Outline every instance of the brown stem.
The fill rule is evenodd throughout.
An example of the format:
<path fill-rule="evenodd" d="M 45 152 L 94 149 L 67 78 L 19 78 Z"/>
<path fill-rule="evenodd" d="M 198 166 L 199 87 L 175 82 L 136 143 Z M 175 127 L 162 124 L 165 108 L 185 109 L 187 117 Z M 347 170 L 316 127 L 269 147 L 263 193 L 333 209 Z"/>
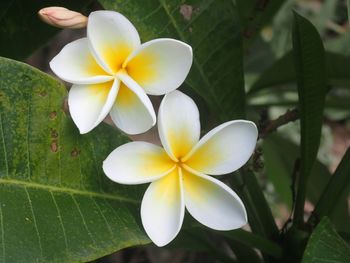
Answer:
<path fill-rule="evenodd" d="M 261 127 L 259 134 L 259 138 L 264 138 L 269 134 L 273 132 L 279 128 L 279 127 L 284 125 L 290 122 L 297 120 L 299 117 L 299 113 L 298 109 L 295 109 L 291 110 L 287 110 L 287 112 L 277 118 L 277 119 L 269 121 Z"/>

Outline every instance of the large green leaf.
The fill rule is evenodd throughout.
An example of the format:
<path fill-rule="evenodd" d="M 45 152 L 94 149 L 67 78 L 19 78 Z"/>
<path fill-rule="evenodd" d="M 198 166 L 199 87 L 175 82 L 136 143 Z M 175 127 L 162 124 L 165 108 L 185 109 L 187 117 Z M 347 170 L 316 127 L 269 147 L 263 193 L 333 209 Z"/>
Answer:
<path fill-rule="evenodd" d="M 252 86 L 249 92 L 251 94 L 264 90 L 267 90 L 273 88 L 280 88 L 281 86 L 285 86 L 292 83 L 296 83 L 296 76 L 294 64 L 293 52 L 289 52 L 274 63 L 271 67 L 261 74 L 261 75 L 257 80 Z M 350 79 L 349 74 L 347 69 L 350 67 L 350 58 L 343 55 L 331 52 L 326 52 L 325 57 L 326 61 L 326 65 L 328 77 L 328 85 L 350 86 Z"/>
<path fill-rule="evenodd" d="M 79 134 L 75 126 L 61 108 L 66 94 L 65 87 L 54 79 L 24 64 L 0 57 L 0 220 L 0 262 L 65 262 L 88 261 L 128 246 L 147 243 L 148 240 L 137 222 L 140 193 L 135 187 L 129 188 L 113 183 L 105 177 L 101 168 L 103 159 L 115 148 L 129 140 L 108 125 L 101 125 L 92 132 L 83 136 Z"/>
<path fill-rule="evenodd" d="M 324 217 L 312 234 L 308 242 L 303 258 L 302 263 L 346 263 L 350 262 L 350 247 L 338 234 L 327 217 Z"/>
<path fill-rule="evenodd" d="M 315 27 L 306 19 L 294 12 L 293 37 L 293 50 L 297 80 L 299 100 L 301 138 L 300 148 L 301 162 L 297 180 L 297 191 L 295 207 L 295 221 L 300 224 L 303 220 L 304 206 L 307 179 L 310 173 L 317 156 L 318 149 L 320 142 L 321 130 L 323 119 L 323 112 L 327 87 L 327 80 L 324 53 L 324 48 L 320 37 Z"/>
<path fill-rule="evenodd" d="M 76 10 L 80 10 L 88 4 L 91 0 L 86 1 L 82 0 L 65 1 L 63 0 L 38 0 L 34 1 L 22 0 L 3 0 L 0 4 L 0 56 L 16 59 L 24 59 L 32 53 L 37 48 L 45 44 L 47 40 L 60 30 L 44 23 L 38 18 L 37 13 L 41 8 L 52 6 L 63 6 L 70 9 Z"/>
<path fill-rule="evenodd" d="M 142 1 L 136 0 L 98 0 L 106 9 L 115 10 L 124 14 L 131 20 L 138 30 L 143 41 L 161 37 L 172 37 L 187 42 L 193 47 L 194 61 L 190 74 L 186 81 L 187 85 L 205 99 L 213 112 L 217 113 L 222 121 L 234 118 L 241 118 L 244 114 L 245 100 L 242 59 L 242 41 L 238 18 L 234 1 L 230 0 L 215 1 L 211 0 L 197 0 L 185 1 L 155 0 Z"/>

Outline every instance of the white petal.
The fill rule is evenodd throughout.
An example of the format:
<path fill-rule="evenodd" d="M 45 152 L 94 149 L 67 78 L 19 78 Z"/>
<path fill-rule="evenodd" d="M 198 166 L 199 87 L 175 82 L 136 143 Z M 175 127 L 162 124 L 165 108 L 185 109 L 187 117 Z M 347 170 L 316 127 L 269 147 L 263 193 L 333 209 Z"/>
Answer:
<path fill-rule="evenodd" d="M 121 84 L 115 103 L 112 108 L 110 114 L 112 119 L 116 126 L 120 128 L 123 131 L 128 134 L 138 134 L 143 133 L 150 129 L 155 123 L 155 117 L 147 108 L 136 94 L 122 83 Z"/>
<path fill-rule="evenodd" d="M 165 94 L 178 88 L 184 81 L 189 72 L 192 62 L 192 47 L 183 42 L 172 39 L 155 39 L 143 44 L 129 56 L 125 65 L 129 75 L 141 86 L 145 89 L 146 93 L 153 95 L 160 95 Z"/>
<path fill-rule="evenodd" d="M 184 202 L 181 175 L 176 168 L 172 173 L 151 184 L 145 193 L 142 201 L 141 210 L 141 219 L 146 232 L 152 241 L 158 246 L 164 246 L 170 242 L 176 237 L 180 230 L 183 222 L 184 214 Z"/>
<path fill-rule="evenodd" d="M 217 175 L 229 173 L 238 169 L 247 162 L 255 149 L 258 133 L 256 126 L 253 122 L 242 120 L 237 120 L 224 123 L 210 131 L 209 133 L 204 136 L 192 150 L 183 160 L 187 165 L 196 170 L 206 174 Z"/>
<path fill-rule="evenodd" d="M 134 81 L 126 74 L 117 74 L 122 83 L 115 102 L 111 111 L 111 117 L 115 124 L 119 128 L 126 133 L 131 134 L 137 134 L 145 132 L 155 125 L 156 121 L 156 115 L 154 111 L 153 106 L 150 100 L 146 94 L 138 84 Z"/>
<path fill-rule="evenodd" d="M 231 230 L 239 228 L 243 226 L 247 223 L 247 216 L 245 208 L 242 202 L 235 192 L 222 182 L 207 175 L 197 173 L 197 174 L 192 173 L 183 169 L 183 179 L 185 203 L 186 208 L 191 215 L 202 224 L 210 228 L 217 230 Z"/>
<path fill-rule="evenodd" d="M 53 72 L 62 79 L 68 82 L 76 84 L 92 84 L 96 83 L 105 82 L 114 78 L 107 73 L 98 65 L 90 51 L 89 47 L 88 38 L 83 38 L 72 42 L 68 44 L 51 60 L 50 65 Z"/>
<path fill-rule="evenodd" d="M 171 172 L 175 168 L 175 164 L 170 159 L 162 148 L 158 146 L 145 142 L 129 142 L 115 149 L 106 159 L 103 163 L 103 169 L 105 173 L 111 180 L 121 184 L 140 184 L 154 181 Z"/>
<path fill-rule="evenodd" d="M 191 98 L 179 91 L 174 91 L 164 96 L 159 109 L 158 120 L 158 129 L 161 141 L 163 146 L 173 160 L 178 160 L 186 155 L 198 141 L 200 136 L 200 127 L 199 112 L 195 103 Z"/>
<path fill-rule="evenodd" d="M 113 83 L 112 81 L 103 83 L 86 85 L 73 85 L 70 90 L 68 99 L 69 109 L 72 118 L 75 123 L 79 129 L 81 134 L 86 133 L 90 131 L 98 125 L 107 116 L 113 105 L 116 98 L 119 86 L 119 80 L 115 80 Z"/>
<path fill-rule="evenodd" d="M 128 19 L 119 13 L 111 11 L 96 11 L 91 13 L 90 14 L 88 20 L 87 33 L 92 49 L 94 55 L 99 64 L 108 72 L 111 74 L 115 74 L 121 67 L 123 63 L 130 54 L 134 50 L 140 46 L 140 41 L 139 36 L 135 28 Z"/>

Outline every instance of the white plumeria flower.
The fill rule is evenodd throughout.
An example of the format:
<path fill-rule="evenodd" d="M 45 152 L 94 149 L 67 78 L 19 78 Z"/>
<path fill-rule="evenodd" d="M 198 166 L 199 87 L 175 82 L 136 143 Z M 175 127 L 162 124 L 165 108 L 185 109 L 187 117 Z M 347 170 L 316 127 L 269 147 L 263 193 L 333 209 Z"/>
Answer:
<path fill-rule="evenodd" d="M 194 218 L 207 227 L 218 230 L 230 230 L 242 227 L 247 221 L 246 211 L 242 202 L 235 192 L 222 182 L 208 175 L 219 175 L 233 172 L 245 164 L 253 152 L 257 141 L 257 128 L 253 122 L 243 120 L 229 121 L 217 127 L 200 139 L 200 124 L 198 108 L 192 99 L 178 91 L 173 91 L 165 96 L 160 106 L 158 117 L 158 129 L 163 148 L 146 142 L 131 142 L 123 145 L 114 150 L 103 163 L 104 172 L 113 181 L 123 184 L 134 184 L 151 183 L 144 195 L 141 207 L 141 216 L 143 225 L 148 235 L 156 245 L 163 246 L 172 241 L 180 231 L 183 222 L 185 207 Z"/>
<path fill-rule="evenodd" d="M 151 128 L 156 123 L 156 116 L 150 100 L 146 94 L 155 95 L 163 95 L 176 89 L 183 83 L 190 69 L 192 62 L 192 50 L 190 46 L 180 41 L 172 39 L 157 39 L 141 44 L 138 33 L 129 20 L 119 13 L 111 11 L 96 11 L 89 14 L 87 29 L 87 38 L 79 39 L 65 46 L 62 50 L 50 63 L 51 69 L 62 79 L 73 84 L 69 93 L 68 102 L 71 116 L 81 133 L 87 133 L 99 124 L 109 113 L 116 126 L 128 134 L 136 134 L 144 132 Z"/>

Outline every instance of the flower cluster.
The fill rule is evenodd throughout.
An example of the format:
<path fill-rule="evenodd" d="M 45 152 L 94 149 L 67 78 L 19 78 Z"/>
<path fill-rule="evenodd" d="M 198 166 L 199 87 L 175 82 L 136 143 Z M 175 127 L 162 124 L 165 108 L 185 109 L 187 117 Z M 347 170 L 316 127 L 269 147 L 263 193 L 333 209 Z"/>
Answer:
<path fill-rule="evenodd" d="M 192 49 L 188 44 L 172 39 L 157 39 L 141 44 L 138 33 L 129 20 L 119 13 L 108 11 L 98 11 L 90 14 L 87 25 L 87 38 L 77 40 L 67 45 L 50 63 L 52 70 L 62 79 L 73 84 L 69 92 L 68 102 L 71 116 L 81 133 L 88 132 L 98 125 L 109 114 L 117 127 L 128 134 L 138 134 L 146 131 L 156 124 L 156 115 L 151 102 L 147 95 L 165 95 L 161 103 L 158 114 L 158 133 L 163 147 L 140 141 L 127 143 L 114 150 L 103 163 L 103 170 L 111 180 L 121 184 L 136 184 L 151 183 L 145 193 L 141 205 L 141 219 L 146 232 L 153 242 L 159 246 L 163 246 L 174 240 L 181 228 L 186 210 L 197 220 L 205 226 L 218 230 L 230 230 L 242 227 L 247 221 L 246 209 L 237 194 L 225 184 L 212 176 L 230 173 L 238 169 L 247 162 L 255 148 L 257 137 L 257 128 L 253 122 L 242 120 L 229 121 L 218 126 L 200 138 L 200 122 L 198 109 L 194 101 L 186 95 L 176 90 L 184 81 L 192 65 Z"/>

